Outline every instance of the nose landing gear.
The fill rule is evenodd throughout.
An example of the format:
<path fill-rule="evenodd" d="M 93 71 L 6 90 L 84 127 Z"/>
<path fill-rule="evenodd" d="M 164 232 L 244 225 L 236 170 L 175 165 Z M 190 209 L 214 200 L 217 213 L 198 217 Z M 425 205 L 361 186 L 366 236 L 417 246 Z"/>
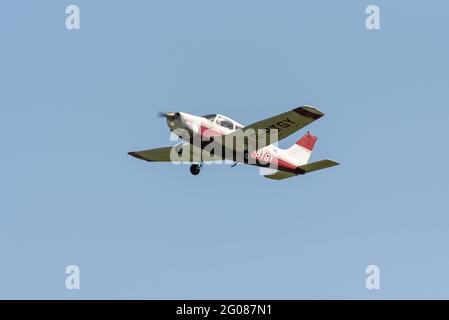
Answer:
<path fill-rule="evenodd" d="M 194 175 L 198 175 L 200 172 L 202 168 L 202 164 L 192 164 L 190 167 L 190 172 Z"/>

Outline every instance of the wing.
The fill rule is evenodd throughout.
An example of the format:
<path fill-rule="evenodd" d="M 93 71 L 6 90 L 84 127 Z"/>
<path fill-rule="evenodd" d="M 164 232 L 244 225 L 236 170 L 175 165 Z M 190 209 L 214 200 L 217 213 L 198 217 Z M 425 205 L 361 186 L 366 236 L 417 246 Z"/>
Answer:
<path fill-rule="evenodd" d="M 218 161 L 223 159 L 216 155 L 211 155 L 210 153 L 204 152 L 199 148 L 193 145 L 187 143 L 181 148 L 179 146 L 164 147 L 146 150 L 138 151 L 128 152 L 128 154 L 136 158 L 147 161 L 152 162 L 199 162 Z"/>
<path fill-rule="evenodd" d="M 243 153 L 244 150 L 257 150 L 263 147 L 283 139 L 323 116 L 324 114 L 316 108 L 309 106 L 302 106 L 267 119 L 259 121 L 221 137 L 221 143 L 226 145 L 227 149 L 232 150 L 239 153 Z M 271 130 L 278 134 L 271 135 Z M 235 143 L 232 141 L 240 141 L 240 143 Z"/>
<path fill-rule="evenodd" d="M 264 129 L 268 132 L 271 129 L 277 129 L 279 134 L 278 139 L 281 140 L 285 138 L 323 116 L 325 114 L 313 107 L 309 106 L 303 106 L 283 113 L 254 123 L 250 125 L 243 128 L 243 132 L 249 129 L 257 130 Z"/>
<path fill-rule="evenodd" d="M 161 148 L 139 151 L 128 152 L 128 154 L 136 158 L 147 161 L 152 162 L 154 161 L 159 162 L 171 162 L 170 156 L 172 147 L 161 147 Z"/>

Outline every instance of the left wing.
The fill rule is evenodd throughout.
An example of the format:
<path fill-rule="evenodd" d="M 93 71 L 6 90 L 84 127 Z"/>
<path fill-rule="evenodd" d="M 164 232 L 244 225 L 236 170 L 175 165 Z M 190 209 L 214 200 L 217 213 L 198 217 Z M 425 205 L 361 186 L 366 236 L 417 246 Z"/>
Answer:
<path fill-rule="evenodd" d="M 204 151 L 200 148 L 188 143 L 184 144 L 183 148 L 179 148 L 179 146 L 164 147 L 140 151 L 128 152 L 128 154 L 136 158 L 147 161 L 152 162 L 203 162 L 223 160 L 218 155 L 214 155 Z"/>
<path fill-rule="evenodd" d="M 161 148 L 139 151 L 132 152 L 128 152 L 128 154 L 136 158 L 147 161 L 152 162 L 154 161 L 159 162 L 170 162 L 171 160 L 170 158 L 170 154 L 172 147 L 161 147 Z"/>

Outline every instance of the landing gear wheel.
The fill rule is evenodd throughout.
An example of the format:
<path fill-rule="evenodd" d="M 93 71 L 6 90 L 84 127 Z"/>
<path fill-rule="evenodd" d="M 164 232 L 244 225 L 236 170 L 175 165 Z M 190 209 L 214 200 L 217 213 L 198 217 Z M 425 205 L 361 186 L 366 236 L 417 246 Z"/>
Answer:
<path fill-rule="evenodd" d="M 200 173 L 202 166 L 198 164 L 192 164 L 190 167 L 190 172 L 194 175 L 198 175 Z"/>

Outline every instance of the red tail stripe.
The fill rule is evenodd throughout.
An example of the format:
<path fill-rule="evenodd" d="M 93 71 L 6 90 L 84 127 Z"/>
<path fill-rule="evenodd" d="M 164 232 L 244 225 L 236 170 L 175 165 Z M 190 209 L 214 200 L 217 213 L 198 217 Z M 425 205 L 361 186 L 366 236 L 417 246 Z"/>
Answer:
<path fill-rule="evenodd" d="M 296 144 L 310 151 L 312 151 L 317 140 L 317 137 L 309 133 L 308 133 L 300 139 Z"/>

